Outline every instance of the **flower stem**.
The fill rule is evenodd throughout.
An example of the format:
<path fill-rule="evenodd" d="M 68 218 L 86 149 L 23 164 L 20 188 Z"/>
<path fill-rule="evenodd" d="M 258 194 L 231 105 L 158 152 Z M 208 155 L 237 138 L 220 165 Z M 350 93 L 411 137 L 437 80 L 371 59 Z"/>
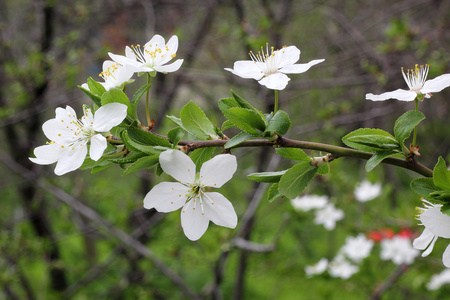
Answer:
<path fill-rule="evenodd" d="M 413 136 L 413 140 L 412 145 L 414 148 L 416 145 L 417 129 L 417 124 L 414 128 Z M 415 102 L 415 111 L 418 111 L 418 100 L 416 97 Z"/>
<path fill-rule="evenodd" d="M 149 93 L 150 89 L 147 89 L 146 96 L 146 110 L 147 126 L 149 127 L 151 126 L 151 122 L 149 110 Z M 149 74 L 147 72 L 147 85 L 150 85 L 150 82 L 151 78 Z"/>
<path fill-rule="evenodd" d="M 274 115 L 278 110 L 278 90 L 274 90 L 275 94 L 275 98 L 274 111 Z"/>

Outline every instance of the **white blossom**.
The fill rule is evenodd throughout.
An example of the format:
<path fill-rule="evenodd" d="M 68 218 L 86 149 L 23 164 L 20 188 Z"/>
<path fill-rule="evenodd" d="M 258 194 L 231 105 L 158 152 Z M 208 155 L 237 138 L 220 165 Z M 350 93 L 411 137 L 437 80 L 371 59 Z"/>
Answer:
<path fill-rule="evenodd" d="M 374 199 L 380 195 L 381 193 L 382 188 L 381 184 L 377 183 L 373 184 L 366 180 L 362 182 L 355 188 L 354 193 L 356 200 L 360 202 L 366 202 Z"/>
<path fill-rule="evenodd" d="M 163 171 L 179 182 L 163 182 L 156 185 L 144 198 L 144 207 L 147 209 L 155 208 L 158 212 L 170 212 L 181 208 L 181 223 L 185 234 L 189 239 L 194 241 L 199 239 L 203 235 L 207 229 L 210 221 L 220 226 L 231 228 L 235 228 L 237 224 L 237 216 L 231 202 L 221 194 L 216 192 L 209 192 L 209 188 L 219 188 L 224 184 L 231 179 L 237 168 L 236 156 L 225 154 L 218 155 L 203 164 L 198 174 L 196 174 L 196 166 L 189 156 L 178 150 L 167 150 L 160 154 L 159 161 Z"/>
<path fill-rule="evenodd" d="M 435 205 L 424 199 L 424 208 L 418 208 L 419 212 L 418 218 L 425 227 L 425 228 L 421 235 L 413 241 L 413 245 L 416 249 L 425 250 L 422 254 L 423 257 L 428 256 L 431 252 L 437 239 L 440 237 L 450 239 L 450 216 L 442 213 L 441 210 L 442 205 L 439 204 Z M 450 268 L 450 244 L 443 253 L 443 263 L 445 266 Z"/>
<path fill-rule="evenodd" d="M 343 279 L 347 279 L 351 277 L 351 276 L 359 271 L 359 267 L 348 262 L 342 254 L 338 254 L 330 263 L 328 267 L 328 273 L 333 277 L 341 278 Z"/>
<path fill-rule="evenodd" d="M 322 274 L 327 269 L 328 265 L 328 261 L 326 258 L 322 258 L 319 262 L 314 265 L 308 266 L 305 267 L 305 273 L 306 273 L 308 277 L 312 277 L 314 275 Z"/>
<path fill-rule="evenodd" d="M 303 196 L 299 196 L 291 200 L 291 203 L 295 210 L 303 211 L 305 212 L 309 211 L 313 209 L 320 209 L 324 207 L 328 202 L 328 197 L 326 196 L 312 195 L 305 195 Z"/>
<path fill-rule="evenodd" d="M 413 263 L 415 259 L 419 254 L 418 250 L 414 249 L 409 238 L 397 235 L 390 239 L 385 239 L 380 242 L 382 250 L 380 256 L 382 260 L 390 260 L 394 263 L 398 265 L 405 264 L 409 264 Z"/>
<path fill-rule="evenodd" d="M 430 290 L 435 290 L 439 289 L 442 285 L 446 284 L 450 284 L 450 269 L 445 269 L 445 270 L 438 274 L 432 276 L 430 280 L 427 285 L 427 289 Z"/>
<path fill-rule="evenodd" d="M 418 95 L 423 95 L 427 98 L 431 98 L 431 93 L 439 92 L 450 85 L 450 74 L 445 74 L 437 77 L 431 80 L 426 81 L 429 69 L 429 65 L 421 65 L 420 67 L 416 64 L 414 69 L 409 70 L 405 73 L 402 67 L 402 74 L 408 86 L 409 90 L 399 89 L 391 92 L 387 92 L 379 95 L 375 95 L 371 93 L 366 94 L 366 100 L 379 101 L 383 101 L 389 99 L 395 99 L 403 101 L 414 101 Z"/>
<path fill-rule="evenodd" d="M 355 237 L 347 237 L 345 245 L 341 248 L 341 252 L 354 262 L 359 263 L 365 258 L 370 255 L 370 253 L 374 244 L 372 240 L 367 239 L 364 234 L 360 234 Z"/>
<path fill-rule="evenodd" d="M 113 88 L 122 86 L 126 82 L 130 80 L 134 73 L 134 72 L 126 68 L 122 65 L 112 61 L 108 60 L 103 62 L 102 72 L 98 75 L 105 81 L 100 83 L 104 87 L 106 91 L 108 91 Z M 88 83 L 83 83 L 82 87 L 89 90 Z"/>
<path fill-rule="evenodd" d="M 102 155 L 107 146 L 106 138 L 100 133 L 107 132 L 115 126 L 119 125 L 125 118 L 127 114 L 127 106 L 119 103 L 109 103 L 99 108 L 94 115 L 89 107 L 83 106 L 84 113 L 82 119 L 77 119 L 76 113 L 70 106 L 66 106 L 66 109 L 60 108 L 56 108 L 56 117 L 45 122 L 42 127 L 44 133 L 51 143 L 38 147 L 34 151 L 36 158 L 29 158 L 32 162 L 43 165 L 51 164 L 56 162 L 55 175 L 61 175 L 77 169 L 81 166 L 86 157 L 88 150 L 87 144 L 90 143 L 89 154 L 91 159 L 97 161 Z"/>
<path fill-rule="evenodd" d="M 342 210 L 338 209 L 335 208 L 334 204 L 330 203 L 328 203 L 321 209 L 316 210 L 315 214 L 315 218 L 314 222 L 318 225 L 322 224 L 329 231 L 334 229 L 337 221 L 338 221 L 344 218 L 344 213 Z"/>
<path fill-rule="evenodd" d="M 317 59 L 305 64 L 294 64 L 300 59 L 300 50 L 294 46 L 284 47 L 279 50 L 274 50 L 274 47 L 269 48 L 267 43 L 265 52 L 262 46 L 257 55 L 252 52 L 249 53 L 251 60 L 243 61 L 235 61 L 233 69 L 227 68 L 224 69 L 231 72 L 234 74 L 243 78 L 255 79 L 262 85 L 274 90 L 283 90 L 287 85 L 290 78 L 285 74 L 297 74 L 305 72 L 312 66 L 324 61 L 324 59 Z"/>
<path fill-rule="evenodd" d="M 156 35 L 142 47 L 138 45 L 130 47 L 126 46 L 125 51 L 125 56 L 117 55 L 112 53 L 108 53 L 111 58 L 116 62 L 124 66 L 134 72 L 158 72 L 165 73 L 174 72 L 178 70 L 183 62 L 183 59 L 179 59 L 170 64 L 166 64 L 175 57 L 178 47 L 178 37 L 174 35 L 169 40 L 166 45 L 164 37 Z"/>

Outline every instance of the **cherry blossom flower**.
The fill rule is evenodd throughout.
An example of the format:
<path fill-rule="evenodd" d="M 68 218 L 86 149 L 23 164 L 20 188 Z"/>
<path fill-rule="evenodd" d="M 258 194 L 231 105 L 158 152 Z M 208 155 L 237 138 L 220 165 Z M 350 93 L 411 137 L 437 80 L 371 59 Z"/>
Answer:
<path fill-rule="evenodd" d="M 70 106 L 66 106 L 66 109 L 60 108 L 55 109 L 56 117 L 45 122 L 42 127 L 44 133 L 51 142 L 49 144 L 35 148 L 34 153 L 37 158 L 28 158 L 33 162 L 37 164 L 46 165 L 51 164 L 56 162 L 55 175 L 61 175 L 77 169 L 81 166 L 86 157 L 88 150 L 87 144 L 90 142 L 89 155 L 92 160 L 97 161 L 102 155 L 107 146 L 106 138 L 100 133 L 107 132 L 115 126 L 119 125 L 125 118 L 127 114 L 127 106 L 119 103 L 109 103 L 99 108 L 94 115 L 87 106 L 83 106 L 84 113 L 82 119 L 77 119 L 76 113 Z"/>
<path fill-rule="evenodd" d="M 303 195 L 305 196 L 300 196 L 295 198 L 291 200 L 291 203 L 295 210 L 303 211 L 305 212 L 309 211 L 313 209 L 320 209 L 324 207 L 328 202 L 328 197 L 326 196 L 312 195 Z"/>
<path fill-rule="evenodd" d="M 372 240 L 367 239 L 364 234 L 360 234 L 355 237 L 347 237 L 345 245 L 341 248 L 341 252 L 354 262 L 359 263 L 365 258 L 370 255 L 370 253 L 374 244 Z"/>
<path fill-rule="evenodd" d="M 312 277 L 314 275 L 323 274 L 321 273 L 325 272 L 328 266 L 328 261 L 326 258 L 322 258 L 319 262 L 314 265 L 305 267 L 305 272 L 308 277 Z"/>
<path fill-rule="evenodd" d="M 439 289 L 442 285 L 446 284 L 450 284 L 450 269 L 445 269 L 445 270 L 438 274 L 432 276 L 430 280 L 427 285 L 427 289 L 430 290 L 435 290 Z"/>
<path fill-rule="evenodd" d="M 419 254 L 418 250 L 414 249 L 409 238 L 407 237 L 397 235 L 390 239 L 385 239 L 380 243 L 382 250 L 380 256 L 382 260 L 390 260 L 394 263 L 398 265 L 405 264 L 409 264 L 413 263 L 415 259 Z"/>
<path fill-rule="evenodd" d="M 108 60 L 103 62 L 103 71 L 99 75 L 99 77 L 103 78 L 104 82 L 100 82 L 107 91 L 115 87 L 119 87 L 126 82 L 130 80 L 134 73 L 134 72 L 126 68 L 122 65 L 112 61 Z M 87 83 L 83 83 L 82 87 L 89 90 Z"/>
<path fill-rule="evenodd" d="M 428 256 L 432 252 L 435 242 L 439 237 L 450 238 L 450 216 L 442 213 L 441 210 L 442 205 L 438 204 L 433 204 L 423 198 L 424 208 L 418 208 L 419 212 L 418 218 L 422 224 L 426 227 L 420 236 L 414 240 L 413 245 L 416 249 L 425 250 L 422 254 L 422 257 Z M 445 266 L 450 268 L 450 244 L 443 253 L 443 263 Z"/>
<path fill-rule="evenodd" d="M 366 100 L 379 101 L 383 101 L 389 99 L 396 99 L 402 101 L 414 101 L 418 95 L 423 95 L 427 98 L 431 98 L 431 93 L 439 92 L 450 85 L 450 74 L 445 74 L 437 77 L 431 80 L 426 80 L 429 69 L 429 65 L 421 65 L 420 67 L 416 64 L 414 69 L 409 70 L 405 73 L 402 67 L 402 74 L 408 86 L 409 90 L 399 89 L 391 92 L 387 92 L 379 95 L 375 95 L 371 93 L 366 94 Z"/>
<path fill-rule="evenodd" d="M 344 218 L 344 213 L 342 210 L 338 209 L 335 208 L 334 204 L 330 203 L 327 203 L 323 208 L 316 211 L 315 214 L 315 219 L 314 221 L 316 225 L 322 224 L 329 231 L 334 229 L 337 221 L 338 221 Z"/>
<path fill-rule="evenodd" d="M 166 45 L 164 37 L 156 35 L 142 47 L 138 45 L 125 48 L 125 56 L 117 55 L 112 53 L 108 53 L 111 58 L 116 62 L 124 66 L 134 72 L 158 72 L 165 73 L 174 72 L 178 70 L 183 62 L 183 59 L 179 59 L 172 63 L 167 65 L 167 63 L 175 57 L 178 47 L 178 37 L 174 35 L 169 40 Z"/>
<path fill-rule="evenodd" d="M 243 61 L 235 61 L 233 69 L 225 68 L 225 70 L 229 71 L 238 76 L 257 80 L 260 84 L 265 86 L 270 89 L 277 90 L 283 90 L 287 85 L 290 78 L 285 74 L 297 74 L 305 72 L 312 66 L 324 61 L 324 59 L 317 59 L 305 64 L 294 64 L 300 59 L 300 51 L 296 46 L 283 47 L 282 49 L 274 51 L 274 47 L 269 48 L 267 43 L 265 52 L 262 46 L 257 55 L 252 52 L 249 53 L 251 60 Z"/>
<path fill-rule="evenodd" d="M 360 202 L 366 202 L 374 199 L 380 195 L 382 189 L 381 184 L 377 183 L 373 184 L 366 180 L 362 182 L 355 188 L 354 193 L 356 200 Z"/>
<path fill-rule="evenodd" d="M 359 271 L 359 267 L 350 263 L 350 262 L 345 259 L 344 255 L 340 254 L 338 254 L 330 263 L 328 266 L 328 273 L 333 277 L 341 278 L 343 279 L 347 279 L 351 277 L 351 276 Z"/>
<path fill-rule="evenodd" d="M 203 164 L 198 175 L 195 173 L 196 167 L 194 163 L 190 158 L 182 152 L 177 150 L 167 150 L 160 154 L 159 161 L 163 171 L 179 182 L 163 182 L 156 185 L 144 198 L 144 207 L 147 209 L 155 208 L 158 212 L 170 212 L 181 208 L 181 222 L 185 235 L 192 241 L 198 240 L 206 231 L 210 221 L 220 226 L 231 228 L 235 228 L 237 224 L 237 216 L 231 202 L 221 194 L 216 192 L 209 192 L 209 188 L 219 188 L 224 184 L 231 179 L 237 168 L 236 156 L 225 154 L 218 155 Z"/>

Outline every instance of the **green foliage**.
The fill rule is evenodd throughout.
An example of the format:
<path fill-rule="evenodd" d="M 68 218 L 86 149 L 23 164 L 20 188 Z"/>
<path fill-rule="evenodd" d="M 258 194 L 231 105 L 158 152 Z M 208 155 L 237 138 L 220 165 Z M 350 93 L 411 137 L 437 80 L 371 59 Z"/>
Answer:
<path fill-rule="evenodd" d="M 295 165 L 286 172 L 281 178 L 279 182 L 279 189 L 280 193 L 286 196 L 291 199 L 296 197 L 305 189 L 308 184 L 314 177 L 316 173 L 318 168 L 310 164 L 310 162 L 302 162 Z"/>
<path fill-rule="evenodd" d="M 294 148 L 276 148 L 276 150 L 277 154 L 283 157 L 291 160 L 306 161 L 311 161 L 311 159 L 302 149 Z"/>
<path fill-rule="evenodd" d="M 279 135 L 283 135 L 287 133 L 291 125 L 291 122 L 289 117 L 287 113 L 281 110 L 280 110 L 275 113 L 275 115 L 269 120 L 266 130 L 265 128 L 265 133 L 271 133 L 273 132 Z"/>
<path fill-rule="evenodd" d="M 101 106 L 105 105 L 109 103 L 119 103 L 123 104 L 127 106 L 127 116 L 132 120 L 134 120 L 135 116 L 134 108 L 130 102 L 126 94 L 121 90 L 117 88 L 113 88 L 108 91 L 109 92 L 104 92 L 102 96 L 101 97 Z"/>
<path fill-rule="evenodd" d="M 342 141 L 348 146 L 355 149 L 363 151 L 372 152 L 381 151 L 398 150 L 400 146 L 397 140 L 392 135 L 385 131 L 380 129 L 361 128 L 354 131 L 348 134 L 342 138 Z"/>
<path fill-rule="evenodd" d="M 176 127 L 168 132 L 168 137 L 174 148 L 176 146 L 183 137 L 185 133 L 185 131 L 180 127 Z"/>
<path fill-rule="evenodd" d="M 394 126 L 394 133 L 396 138 L 400 145 L 403 145 L 405 140 L 410 136 L 415 126 L 417 126 L 421 121 L 425 119 L 425 117 L 422 112 L 416 111 L 408 111 L 398 118 Z"/>
<path fill-rule="evenodd" d="M 195 103 L 191 101 L 184 106 L 180 112 L 181 123 L 182 123 L 184 129 L 192 134 L 201 140 L 211 139 L 211 137 L 216 135 L 214 127 L 210 121 L 206 116 L 201 108 Z"/>
<path fill-rule="evenodd" d="M 192 159 L 196 166 L 197 172 L 199 172 L 201 167 L 203 163 L 211 159 L 212 155 L 214 151 L 214 148 L 210 147 L 207 147 L 203 148 L 197 149 L 191 152 L 190 158 Z"/>
<path fill-rule="evenodd" d="M 125 171 L 121 174 L 123 175 L 127 175 L 131 173 L 145 169 L 148 169 L 154 167 L 159 161 L 159 154 L 157 154 L 150 156 L 146 156 L 138 159 L 127 167 Z"/>
<path fill-rule="evenodd" d="M 284 171 L 272 172 L 268 172 L 252 173 L 247 176 L 249 179 L 254 181 L 259 182 L 276 183 L 280 181 L 281 177 L 285 174 L 287 170 L 282 170 Z"/>

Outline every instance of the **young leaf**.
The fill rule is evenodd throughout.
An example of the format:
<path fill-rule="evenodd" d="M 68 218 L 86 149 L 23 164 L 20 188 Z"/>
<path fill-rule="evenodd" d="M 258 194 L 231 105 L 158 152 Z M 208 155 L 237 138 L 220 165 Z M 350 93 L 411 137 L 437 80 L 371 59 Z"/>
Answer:
<path fill-rule="evenodd" d="M 99 107 L 101 106 L 101 97 L 99 96 L 80 86 L 78 86 L 93 102 L 93 103 Z"/>
<path fill-rule="evenodd" d="M 295 165 L 286 172 L 281 178 L 279 182 L 279 189 L 280 193 L 286 196 L 291 199 L 296 197 L 305 189 L 308 184 L 313 178 L 316 173 L 318 168 L 314 166 L 310 165 L 310 162 L 302 162 Z"/>
<path fill-rule="evenodd" d="M 90 77 L 87 80 L 87 85 L 88 83 L 89 90 L 91 93 L 100 97 L 106 92 L 106 89 L 98 82 L 97 82 Z"/>
<path fill-rule="evenodd" d="M 427 196 L 427 200 L 432 201 L 449 202 L 450 204 L 450 190 L 441 190 L 439 191 L 435 191 L 431 193 Z"/>
<path fill-rule="evenodd" d="M 151 155 L 156 154 L 161 152 L 157 150 L 151 145 L 143 144 L 141 142 L 137 142 L 133 140 L 130 138 L 127 130 L 123 130 L 121 134 L 121 138 L 128 150 L 135 152 L 139 152 Z"/>
<path fill-rule="evenodd" d="M 394 130 L 394 134 L 400 145 L 403 145 L 405 140 L 409 137 L 414 127 L 418 125 L 425 117 L 422 112 L 416 111 L 408 111 L 398 118 L 395 123 Z"/>
<path fill-rule="evenodd" d="M 278 186 L 280 185 L 277 183 L 275 183 L 270 186 L 270 187 L 267 194 L 269 203 L 273 202 L 276 199 L 282 195 L 279 191 Z"/>
<path fill-rule="evenodd" d="M 231 108 L 223 112 L 224 116 L 228 118 L 234 125 L 246 132 L 252 135 L 261 135 L 265 131 L 266 127 L 265 121 L 258 112 L 249 109 L 243 108 Z"/>
<path fill-rule="evenodd" d="M 317 170 L 317 174 L 322 175 L 326 175 L 330 172 L 330 168 L 328 162 L 327 164 L 320 166 Z"/>
<path fill-rule="evenodd" d="M 369 172 L 372 170 L 380 163 L 386 158 L 394 155 L 398 153 L 399 152 L 393 151 L 377 151 L 379 152 L 375 152 L 372 157 L 368 160 L 365 167 L 367 172 Z"/>
<path fill-rule="evenodd" d="M 439 156 L 438 162 L 435 166 L 433 170 L 433 181 L 436 187 L 437 187 L 444 190 L 450 190 L 450 172 L 447 168 L 446 164 L 443 158 Z"/>
<path fill-rule="evenodd" d="M 182 109 L 180 113 L 181 120 L 184 128 L 191 133 L 201 140 L 205 140 L 210 138 L 210 136 L 215 136 L 214 127 L 210 121 L 206 116 L 200 107 L 194 102 L 191 101 L 185 105 Z"/>
<path fill-rule="evenodd" d="M 136 107 L 137 104 L 144 93 L 148 91 L 149 88 L 150 90 L 151 84 L 147 84 L 136 91 L 133 96 L 131 102 L 134 107 Z"/>
<path fill-rule="evenodd" d="M 257 111 L 254 107 L 241 97 L 235 93 L 231 89 L 231 93 L 233 97 L 242 109 L 243 108 L 244 108 L 252 110 Z"/>
<path fill-rule="evenodd" d="M 226 120 L 222 125 L 222 126 L 221 130 L 224 131 L 229 128 L 233 127 L 234 125 L 230 120 Z"/>
<path fill-rule="evenodd" d="M 233 98 L 222 98 L 224 99 L 220 99 L 218 105 L 220 109 L 222 112 L 234 107 L 240 107 L 239 103 Z"/>
<path fill-rule="evenodd" d="M 306 161 L 311 161 L 311 159 L 303 150 L 296 148 L 277 148 L 275 149 L 277 153 L 277 154 L 283 157 L 291 160 Z"/>
<path fill-rule="evenodd" d="M 291 122 L 287 113 L 281 110 L 279 110 L 270 120 L 267 127 L 265 131 L 268 132 L 274 132 L 278 134 L 278 135 L 282 135 L 286 134 L 290 127 L 291 126 Z"/>
<path fill-rule="evenodd" d="M 396 139 L 392 135 L 385 131 L 378 129 L 363 128 L 354 131 L 348 134 L 341 139 L 346 145 L 350 147 L 358 150 L 372 152 L 381 151 L 385 151 L 397 149 L 399 151 L 401 150 L 400 145 Z"/>
<path fill-rule="evenodd" d="M 225 149 L 228 149 L 234 147 L 239 144 L 247 140 L 257 138 L 260 136 L 255 136 L 245 132 L 241 132 L 229 140 L 224 146 Z"/>
<path fill-rule="evenodd" d="M 178 143 L 183 137 L 185 133 L 183 129 L 179 127 L 176 127 L 168 132 L 168 137 L 173 146 L 176 146 Z"/>
<path fill-rule="evenodd" d="M 171 145 L 169 141 L 162 137 L 156 135 L 150 132 L 146 131 L 136 128 L 130 128 L 127 130 L 129 138 L 136 143 L 146 146 L 160 146 L 164 147 L 171 148 Z"/>
<path fill-rule="evenodd" d="M 428 197 L 428 195 L 440 189 L 435 186 L 435 185 L 432 178 L 417 178 L 412 181 L 410 185 L 412 190 L 418 195 L 421 197 L 426 198 Z"/>
<path fill-rule="evenodd" d="M 156 165 L 159 161 L 159 154 L 154 154 L 156 155 L 148 156 L 140 158 L 129 166 L 127 168 L 123 173 L 122 171 L 122 175 L 127 175 L 134 172 L 141 170 L 150 168 Z"/>
<path fill-rule="evenodd" d="M 214 149 L 213 147 L 206 147 L 204 148 L 200 148 L 195 150 L 191 153 L 190 157 L 194 163 L 195 163 L 197 172 L 201 170 L 200 169 L 203 163 L 211 159 Z"/>
<path fill-rule="evenodd" d="M 282 170 L 284 171 L 272 172 L 268 172 L 252 173 L 247 176 L 249 179 L 258 182 L 260 182 L 275 183 L 280 181 L 281 177 L 285 174 L 287 170 Z"/>
<path fill-rule="evenodd" d="M 109 103 L 119 103 L 127 105 L 128 109 L 127 110 L 127 116 L 131 118 L 132 119 L 134 119 L 134 109 L 129 100 L 126 94 L 121 90 L 117 88 L 114 88 L 106 92 L 102 95 L 101 100 L 102 106 Z"/>

